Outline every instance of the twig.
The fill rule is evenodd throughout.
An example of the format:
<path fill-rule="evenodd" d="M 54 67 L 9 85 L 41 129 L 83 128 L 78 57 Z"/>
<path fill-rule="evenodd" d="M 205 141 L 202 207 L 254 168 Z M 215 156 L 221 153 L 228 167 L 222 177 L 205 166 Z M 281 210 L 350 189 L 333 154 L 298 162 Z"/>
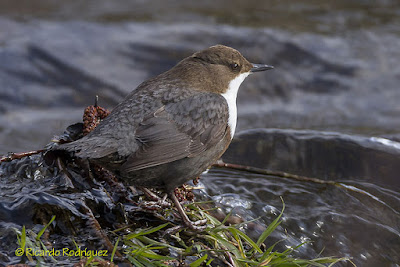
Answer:
<path fill-rule="evenodd" d="M 0 158 L 0 162 L 9 162 L 15 159 L 21 159 L 21 158 L 37 154 L 41 153 L 45 151 L 46 150 L 42 149 L 40 150 L 36 150 L 27 152 L 15 153 L 10 153 L 7 155 Z"/>
<path fill-rule="evenodd" d="M 250 166 L 230 163 L 225 163 L 221 160 L 218 161 L 212 165 L 213 167 L 226 168 L 245 171 L 259 174 L 275 176 L 280 177 L 293 179 L 301 181 L 310 182 L 321 184 L 324 184 L 339 185 L 340 183 L 333 181 L 329 181 L 323 180 L 316 178 L 302 176 L 288 173 L 280 171 L 273 171 L 265 169 Z"/>
<path fill-rule="evenodd" d="M 273 171 L 265 169 L 249 166 L 237 164 L 228 163 L 224 163 L 222 160 L 218 160 L 215 164 L 212 165 L 213 167 L 226 168 L 245 171 L 258 174 L 268 175 L 298 180 L 298 181 L 309 182 L 320 184 L 327 184 L 336 186 L 352 192 L 359 193 L 369 197 L 378 202 L 382 204 L 387 205 L 383 201 L 366 191 L 350 184 L 347 184 L 343 182 L 339 182 L 326 180 L 323 180 L 316 178 L 301 176 L 284 172 L 278 171 Z"/>

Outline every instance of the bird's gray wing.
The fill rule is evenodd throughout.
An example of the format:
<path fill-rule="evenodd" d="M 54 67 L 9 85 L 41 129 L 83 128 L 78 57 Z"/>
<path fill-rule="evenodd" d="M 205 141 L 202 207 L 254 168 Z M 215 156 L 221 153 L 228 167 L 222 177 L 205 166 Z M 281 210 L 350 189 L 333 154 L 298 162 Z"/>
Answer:
<path fill-rule="evenodd" d="M 70 143 L 62 144 L 53 148 L 53 150 L 62 150 L 75 153 L 73 154 L 80 158 L 89 158 L 93 159 L 102 158 L 117 152 L 118 150 L 118 145 L 113 142 L 106 136 L 94 136 L 89 139 L 86 137 Z"/>
<path fill-rule="evenodd" d="M 181 159 L 187 157 L 194 157 L 218 143 L 227 133 L 227 124 L 229 113 L 226 101 L 221 95 L 210 93 L 202 93 L 185 99 L 178 102 L 168 103 L 163 106 L 153 113 L 146 116 L 137 128 L 135 136 L 139 144 L 139 148 L 136 152 L 129 156 L 127 160 L 121 167 L 120 172 L 129 172 L 163 164 Z"/>

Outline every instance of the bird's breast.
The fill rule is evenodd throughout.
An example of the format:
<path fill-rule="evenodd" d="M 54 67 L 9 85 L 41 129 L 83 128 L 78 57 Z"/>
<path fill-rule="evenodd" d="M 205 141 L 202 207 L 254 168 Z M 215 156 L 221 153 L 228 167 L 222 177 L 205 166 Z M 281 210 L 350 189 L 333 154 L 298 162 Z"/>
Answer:
<path fill-rule="evenodd" d="M 241 84 L 244 80 L 250 73 L 248 71 L 247 73 L 243 73 L 239 75 L 234 79 L 230 82 L 227 90 L 225 93 L 221 94 L 225 99 L 227 101 L 229 113 L 228 125 L 229 125 L 231 132 L 231 138 L 233 138 L 235 132 L 237 121 L 237 107 L 236 102 L 238 90 Z"/>

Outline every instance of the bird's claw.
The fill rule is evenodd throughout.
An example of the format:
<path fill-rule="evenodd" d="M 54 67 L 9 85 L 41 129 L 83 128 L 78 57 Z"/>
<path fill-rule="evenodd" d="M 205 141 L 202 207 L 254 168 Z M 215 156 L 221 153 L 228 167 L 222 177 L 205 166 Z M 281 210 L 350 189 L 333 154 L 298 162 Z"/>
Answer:
<path fill-rule="evenodd" d="M 189 220 L 190 221 L 187 221 L 183 220 L 183 224 L 175 226 L 166 230 L 165 233 L 165 234 L 172 235 L 183 229 L 189 229 L 195 232 L 201 232 L 205 230 L 207 226 L 207 224 L 206 226 L 207 221 L 205 218 L 204 220 L 200 220 L 193 222 Z"/>
<path fill-rule="evenodd" d="M 185 226 L 194 231 L 198 231 L 200 232 L 205 230 L 207 226 L 207 219 L 202 219 L 204 220 L 199 220 L 194 222 L 190 221 L 184 221 Z"/>
<path fill-rule="evenodd" d="M 139 189 L 145 194 L 147 198 L 151 199 L 153 201 L 150 201 L 146 202 L 146 205 L 155 206 L 157 206 L 161 208 L 169 208 L 171 207 L 171 203 L 170 203 L 166 200 L 168 196 L 166 193 L 163 197 L 164 198 L 161 198 L 150 190 L 146 188 L 143 187 Z"/>

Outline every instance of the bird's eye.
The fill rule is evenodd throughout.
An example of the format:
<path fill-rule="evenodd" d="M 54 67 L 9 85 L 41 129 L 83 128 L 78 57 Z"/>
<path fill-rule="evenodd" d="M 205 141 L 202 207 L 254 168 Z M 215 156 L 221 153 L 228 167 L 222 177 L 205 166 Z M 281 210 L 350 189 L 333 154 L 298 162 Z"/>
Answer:
<path fill-rule="evenodd" d="M 238 70 L 239 69 L 239 65 L 240 64 L 235 63 L 231 64 L 232 71 L 233 70 Z"/>

